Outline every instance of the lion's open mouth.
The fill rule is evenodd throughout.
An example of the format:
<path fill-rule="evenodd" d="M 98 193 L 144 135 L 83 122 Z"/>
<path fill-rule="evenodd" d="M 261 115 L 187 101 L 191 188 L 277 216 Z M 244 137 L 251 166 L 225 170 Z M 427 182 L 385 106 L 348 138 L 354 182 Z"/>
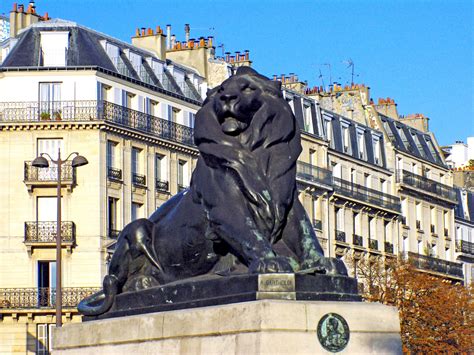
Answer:
<path fill-rule="evenodd" d="M 222 129 L 224 133 L 229 134 L 235 133 L 241 130 L 242 128 L 242 122 L 238 121 L 235 117 L 230 116 L 225 118 L 224 119 L 222 123 Z"/>

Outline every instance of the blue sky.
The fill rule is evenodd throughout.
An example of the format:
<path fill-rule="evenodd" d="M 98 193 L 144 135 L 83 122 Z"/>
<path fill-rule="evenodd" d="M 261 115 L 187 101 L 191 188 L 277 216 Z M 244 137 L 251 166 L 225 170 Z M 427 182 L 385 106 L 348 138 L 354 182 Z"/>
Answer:
<path fill-rule="evenodd" d="M 154 0 L 36 0 L 38 13 L 48 12 L 50 16 L 71 20 L 126 41 L 135 33 L 135 28 L 171 24 L 178 40 L 184 40 L 184 23 L 191 24 L 191 37 L 214 35 L 218 45 L 223 43 L 226 51 L 249 50 L 254 67 L 266 75 L 295 73 L 311 85 L 321 85 L 320 69 L 326 86 L 329 82 L 329 68 L 326 63 L 331 64 L 331 78 L 343 84 L 350 81 L 350 70 L 344 62 L 351 58 L 355 65 L 355 81 L 370 86 L 372 98 L 390 97 L 396 100 L 400 114 L 423 113 L 430 118 L 430 130 L 434 132 L 440 144 L 445 145 L 474 135 L 474 6 L 471 0 L 459 1 L 381 0 L 377 1 L 259 0 L 228 1 Z M 13 3 L 3 0 L 0 3 L 0 13 L 8 14 Z"/>

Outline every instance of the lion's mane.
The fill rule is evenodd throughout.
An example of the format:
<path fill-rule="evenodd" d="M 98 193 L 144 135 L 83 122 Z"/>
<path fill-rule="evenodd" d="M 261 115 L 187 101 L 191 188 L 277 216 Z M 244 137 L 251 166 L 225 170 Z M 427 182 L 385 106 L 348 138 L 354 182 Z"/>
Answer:
<path fill-rule="evenodd" d="M 227 85 L 239 80 L 250 84 L 259 90 L 258 105 L 252 116 L 247 128 L 235 136 L 223 132 L 216 110 L 215 101 L 220 99 L 221 92 L 215 90 L 210 92 L 196 118 L 195 127 L 195 142 L 201 154 L 192 183 L 194 196 L 208 211 L 214 209 L 225 209 L 225 204 L 245 204 L 253 217 L 253 223 L 264 237 L 273 242 L 279 239 L 296 192 L 295 176 L 296 172 L 296 161 L 301 151 L 299 132 L 291 109 L 282 96 L 279 82 L 272 82 L 249 68 L 243 67 L 227 81 Z M 240 189 L 243 198 L 238 201 L 231 199 L 216 202 L 213 198 L 214 185 L 210 182 L 216 175 L 211 172 L 217 168 L 227 176 L 231 176 Z M 208 213 L 209 221 L 215 224 L 230 223 L 221 219 L 222 213 Z"/>

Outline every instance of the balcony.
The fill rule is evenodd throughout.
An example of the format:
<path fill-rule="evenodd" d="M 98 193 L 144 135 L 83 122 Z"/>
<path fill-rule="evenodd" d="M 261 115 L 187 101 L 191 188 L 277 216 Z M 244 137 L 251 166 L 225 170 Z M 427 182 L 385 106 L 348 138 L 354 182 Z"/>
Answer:
<path fill-rule="evenodd" d="M 378 240 L 374 239 L 369 239 L 369 248 L 374 250 L 378 250 Z"/>
<path fill-rule="evenodd" d="M 386 253 L 389 253 L 394 254 L 394 247 L 392 243 L 386 241 L 385 243 L 384 241 L 384 249 Z"/>
<path fill-rule="evenodd" d="M 380 208 L 388 209 L 400 213 L 401 209 L 401 204 L 399 198 L 376 190 L 335 177 L 333 179 L 334 192 L 340 195 L 366 203 L 374 205 Z"/>
<path fill-rule="evenodd" d="M 335 232 L 335 237 L 336 241 L 340 242 L 344 242 L 345 244 L 346 240 L 346 236 L 345 232 L 337 230 Z"/>
<path fill-rule="evenodd" d="M 359 235 L 355 234 L 353 234 L 353 244 L 356 246 L 361 246 L 362 248 L 363 244 L 363 237 Z"/>
<path fill-rule="evenodd" d="M 297 161 L 297 171 L 296 178 L 302 182 L 307 183 L 311 185 L 315 185 L 319 187 L 323 187 L 331 189 L 332 181 L 332 171 L 325 169 L 303 162 Z"/>
<path fill-rule="evenodd" d="M 84 100 L 75 101 L 27 102 L 0 102 L 0 124 L 17 123 L 49 123 L 59 124 L 62 122 L 85 122 L 102 121 L 151 135 L 155 137 L 179 143 L 190 146 L 194 146 L 193 129 L 189 127 L 155 116 L 112 103 L 106 101 Z"/>
<path fill-rule="evenodd" d="M 452 203 L 457 203 L 457 199 L 455 190 L 451 186 L 445 185 L 417 174 L 415 174 L 406 170 L 397 170 L 396 181 L 402 185 L 418 193 L 426 194 L 431 197 L 440 198 L 448 201 Z"/>
<path fill-rule="evenodd" d="M 321 220 L 313 219 L 313 228 L 317 230 L 322 230 L 322 222 Z"/>
<path fill-rule="evenodd" d="M 39 168 L 32 166 L 32 161 L 24 161 L 24 182 L 30 192 L 36 187 L 53 187 L 57 186 L 58 170 L 56 164 L 47 168 Z M 66 161 L 61 167 L 61 186 L 67 187 L 71 191 L 73 186 L 75 185 L 76 172 L 72 165 L 72 161 Z"/>
<path fill-rule="evenodd" d="M 464 279 L 463 271 L 461 263 L 457 263 L 433 257 L 410 252 L 408 252 L 408 259 L 410 263 L 418 269 L 427 271 L 431 271 L 455 278 L 460 279 Z"/>
<path fill-rule="evenodd" d="M 122 170 L 120 169 L 115 168 L 111 167 L 108 167 L 107 170 L 107 176 L 110 181 L 119 182 L 121 183 L 122 181 Z"/>
<path fill-rule="evenodd" d="M 55 288 L 4 288 L 0 290 L 0 309 L 54 309 L 55 306 L 56 292 Z M 83 299 L 101 290 L 98 288 L 62 288 L 62 304 L 64 308 L 76 308 L 79 302 Z"/>
<path fill-rule="evenodd" d="M 155 187 L 158 192 L 167 193 L 169 192 L 169 182 L 167 181 L 162 181 L 157 179 L 155 182 Z"/>
<path fill-rule="evenodd" d="M 458 240 L 456 246 L 456 251 L 460 253 L 467 254 L 474 256 L 474 243 L 468 241 L 462 240 Z"/>
<path fill-rule="evenodd" d="M 25 232 L 24 243 L 28 249 L 28 253 L 31 254 L 33 248 L 38 247 L 56 247 L 57 225 L 57 221 L 35 221 L 33 222 L 25 222 Z M 62 246 L 67 248 L 70 253 L 75 243 L 75 226 L 74 222 L 68 221 L 63 221 L 61 224 L 61 232 Z"/>
<path fill-rule="evenodd" d="M 141 188 L 146 188 L 146 176 L 141 174 L 133 173 L 132 176 L 132 182 L 133 186 Z"/>

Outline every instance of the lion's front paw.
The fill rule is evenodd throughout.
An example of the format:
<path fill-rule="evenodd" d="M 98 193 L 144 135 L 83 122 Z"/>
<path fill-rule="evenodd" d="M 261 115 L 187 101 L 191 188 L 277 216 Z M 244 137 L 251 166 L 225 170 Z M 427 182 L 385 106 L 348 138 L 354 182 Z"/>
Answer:
<path fill-rule="evenodd" d="M 294 271 L 287 258 L 278 256 L 270 258 L 266 258 L 254 261 L 249 267 L 249 273 L 253 274 L 257 273 L 293 273 Z"/>
<path fill-rule="evenodd" d="M 306 262 L 301 265 L 301 273 L 325 273 L 331 275 L 339 275 L 348 276 L 347 269 L 343 261 L 339 259 L 331 257 L 322 257 L 312 262 Z"/>

